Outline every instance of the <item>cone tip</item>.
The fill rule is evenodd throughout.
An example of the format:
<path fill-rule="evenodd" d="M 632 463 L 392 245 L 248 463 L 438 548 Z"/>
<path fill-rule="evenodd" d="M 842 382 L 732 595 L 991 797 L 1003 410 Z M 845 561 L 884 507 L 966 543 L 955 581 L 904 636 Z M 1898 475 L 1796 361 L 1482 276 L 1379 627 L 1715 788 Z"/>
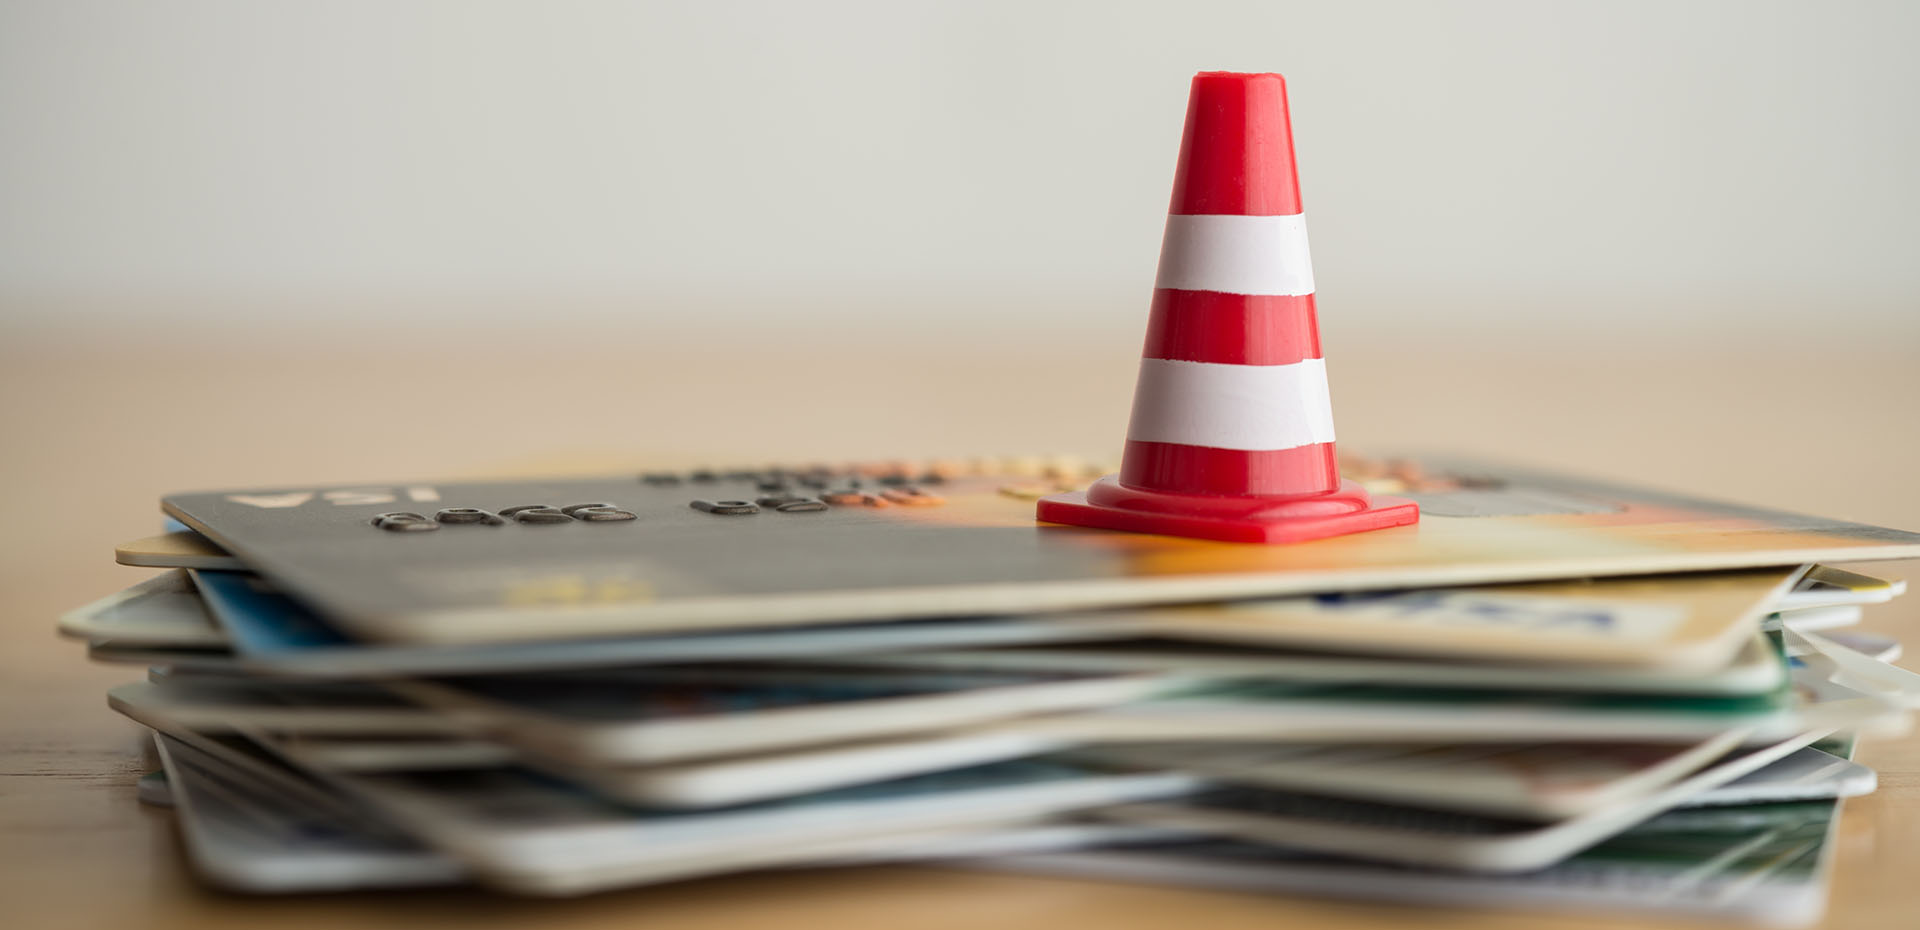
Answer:
<path fill-rule="evenodd" d="M 1276 73 L 1218 72 L 1199 72 L 1193 80 L 1169 213 L 1180 215 L 1293 215 L 1301 212 L 1284 78 Z"/>
<path fill-rule="evenodd" d="M 1279 73 L 1267 72 L 1250 73 L 1225 71 L 1202 71 L 1195 74 L 1194 81 L 1223 82 L 1230 82 L 1248 84 L 1270 80 L 1285 84 L 1285 77 Z"/>

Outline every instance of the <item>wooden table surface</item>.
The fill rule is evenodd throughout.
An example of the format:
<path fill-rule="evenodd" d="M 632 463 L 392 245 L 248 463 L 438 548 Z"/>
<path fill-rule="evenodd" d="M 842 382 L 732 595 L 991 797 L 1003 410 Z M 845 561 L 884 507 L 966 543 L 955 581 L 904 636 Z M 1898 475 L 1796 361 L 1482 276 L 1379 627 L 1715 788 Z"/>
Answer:
<path fill-rule="evenodd" d="M 737 876 L 563 901 L 519 900 L 475 890 L 261 899 L 205 891 L 184 869 L 169 815 L 136 804 L 133 782 L 146 768 L 138 729 L 105 709 L 103 691 L 140 671 L 86 664 L 79 644 L 54 637 L 56 615 L 148 575 L 110 562 L 114 543 L 155 532 L 160 493 L 200 488 L 463 476 L 556 468 L 591 470 L 715 463 L 1114 448 L 1122 432 L 1133 364 L 1131 335 L 1042 354 L 1013 339 L 933 349 L 846 338 L 717 350 L 715 340 L 653 338 L 555 351 L 552 341 L 497 339 L 490 347 L 401 334 L 376 351 L 342 340 L 288 339 L 262 331 L 210 344 L 107 345 L 60 338 L 0 340 L 0 475 L 8 492 L 0 568 L 7 612 L 0 630 L 0 903 L 7 927 L 489 927 L 596 928 L 917 927 L 1397 927 L 1554 928 L 1652 926 L 1633 915 L 1492 914 L 902 867 Z M 1332 370 L 1343 444 L 1461 450 L 1904 528 L 1920 527 L 1920 502 L 1910 481 L 1920 444 L 1910 423 L 1919 391 L 1913 347 L 1853 338 L 1812 350 L 1804 343 L 1585 344 L 1554 353 L 1473 346 L 1470 358 L 1432 343 L 1349 334 Z M 1861 759 L 1880 771 L 1880 791 L 1846 806 L 1827 928 L 1920 926 L 1920 737 L 1866 744 Z M 1869 612 L 1866 628 L 1896 635 L 1920 652 L 1920 594 Z M 1911 567 L 1870 566 L 1895 577 Z"/>

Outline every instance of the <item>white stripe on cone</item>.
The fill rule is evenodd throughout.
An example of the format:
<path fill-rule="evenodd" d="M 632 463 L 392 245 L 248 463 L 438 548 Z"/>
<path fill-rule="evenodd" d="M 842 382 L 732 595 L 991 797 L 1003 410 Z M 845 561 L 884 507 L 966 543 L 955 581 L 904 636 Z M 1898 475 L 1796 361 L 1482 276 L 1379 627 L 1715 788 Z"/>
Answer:
<path fill-rule="evenodd" d="M 1224 292 L 1232 294 L 1298 296 L 1315 292 L 1304 216 L 1177 215 L 1168 215 L 1156 284 L 1158 288 Z"/>
<path fill-rule="evenodd" d="M 1129 440 L 1168 443 L 1248 451 L 1276 451 L 1335 440 L 1330 398 L 1323 359 L 1308 359 L 1293 364 L 1268 366 L 1225 364 L 1147 358 L 1142 360 L 1128 436 Z"/>

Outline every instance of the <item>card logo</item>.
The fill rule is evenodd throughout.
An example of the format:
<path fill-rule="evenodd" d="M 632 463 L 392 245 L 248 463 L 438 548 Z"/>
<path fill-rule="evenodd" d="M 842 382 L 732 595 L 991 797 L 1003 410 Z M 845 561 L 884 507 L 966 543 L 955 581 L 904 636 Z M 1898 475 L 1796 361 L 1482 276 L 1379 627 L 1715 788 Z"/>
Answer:
<path fill-rule="evenodd" d="M 403 499 L 413 502 L 438 502 L 441 498 L 436 489 L 429 486 L 410 486 L 403 488 L 355 488 L 324 491 L 302 491 L 271 494 L 232 494 L 224 496 L 227 501 L 265 509 L 285 509 L 299 507 L 317 499 L 339 506 L 363 506 L 393 504 Z"/>

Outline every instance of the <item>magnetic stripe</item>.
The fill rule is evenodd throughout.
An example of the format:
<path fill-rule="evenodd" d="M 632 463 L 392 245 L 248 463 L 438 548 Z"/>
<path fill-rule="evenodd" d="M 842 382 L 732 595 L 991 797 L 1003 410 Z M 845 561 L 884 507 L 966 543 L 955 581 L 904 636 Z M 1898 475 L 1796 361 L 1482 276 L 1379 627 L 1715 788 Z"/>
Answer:
<path fill-rule="evenodd" d="M 1306 295 L 1315 291 L 1303 213 L 1279 216 L 1198 215 L 1168 215 L 1156 287 L 1255 295 Z"/>
<path fill-rule="evenodd" d="M 1169 443 L 1241 450 L 1276 450 L 1335 441 L 1324 359 L 1310 359 L 1286 365 L 1237 365 L 1147 358 L 1142 360 L 1128 437 L 1132 441 Z"/>

